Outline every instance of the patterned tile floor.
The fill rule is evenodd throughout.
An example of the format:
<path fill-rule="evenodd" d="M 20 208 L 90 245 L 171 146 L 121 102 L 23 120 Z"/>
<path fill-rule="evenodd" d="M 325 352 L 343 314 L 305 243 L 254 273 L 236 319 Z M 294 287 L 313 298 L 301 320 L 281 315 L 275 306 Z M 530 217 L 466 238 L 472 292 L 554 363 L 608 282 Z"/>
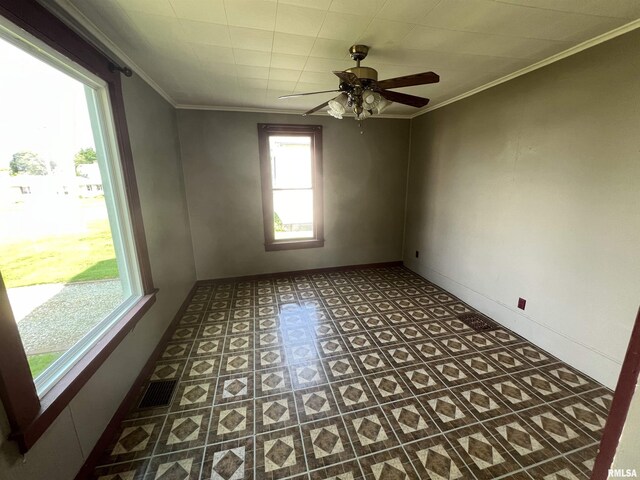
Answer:
<path fill-rule="evenodd" d="M 199 286 L 150 379 L 178 379 L 176 391 L 169 408 L 133 409 L 102 457 L 93 477 L 105 480 L 164 480 L 321 479 L 348 480 L 455 479 L 588 479 L 612 397 L 611 391 L 504 328 L 477 334 L 455 317 L 471 310 L 469 306 L 401 266 L 282 277 L 258 281 L 222 282 Z"/>

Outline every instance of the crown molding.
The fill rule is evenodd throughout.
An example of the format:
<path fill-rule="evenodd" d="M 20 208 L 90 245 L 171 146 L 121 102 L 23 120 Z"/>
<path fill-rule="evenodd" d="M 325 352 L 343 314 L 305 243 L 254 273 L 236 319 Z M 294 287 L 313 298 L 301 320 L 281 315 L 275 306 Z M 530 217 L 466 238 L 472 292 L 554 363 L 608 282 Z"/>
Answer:
<path fill-rule="evenodd" d="M 434 110 L 464 99 L 488 89 L 533 71 L 539 69 L 592 47 L 629 32 L 636 29 L 640 28 L 640 18 L 631 22 L 581 43 L 529 66 L 461 94 L 457 96 L 434 105 L 423 109 L 408 117 L 412 119 Z"/>
<path fill-rule="evenodd" d="M 67 0 L 37 0 L 65 23 L 70 24 L 69 26 L 82 36 L 85 36 L 83 30 L 85 31 L 96 40 L 109 52 L 119 59 L 122 63 L 130 68 L 170 104 L 176 109 L 176 103 L 170 95 L 165 91 L 138 65 L 123 51 L 112 41 L 87 17 L 74 5 Z"/>
<path fill-rule="evenodd" d="M 259 113 L 270 113 L 296 115 L 301 115 L 298 111 L 275 109 L 243 107 L 179 104 L 166 92 L 140 67 L 90 20 L 71 3 L 67 0 L 37 0 L 52 9 L 54 14 L 70 17 L 120 59 L 176 109 L 191 110 L 202 110 Z M 456 102 L 513 79 L 556 62 L 631 31 L 640 28 L 640 18 L 574 46 L 512 73 L 456 96 L 420 110 L 412 114 L 385 114 L 377 115 L 370 118 L 412 119 L 437 109 Z M 317 112 L 312 115 L 330 116 L 325 112 Z"/>
<path fill-rule="evenodd" d="M 242 107 L 224 106 L 195 105 L 181 104 L 177 104 L 174 108 L 185 110 L 199 110 L 222 111 L 237 112 L 252 113 L 281 114 L 301 116 L 302 115 L 299 111 L 275 109 Z M 381 114 L 368 117 L 367 120 L 378 119 L 402 119 L 409 120 L 411 117 L 407 115 Z M 309 116 L 310 118 L 313 116 L 331 116 L 327 113 L 318 111 Z M 346 114 L 345 117 L 353 117 L 353 115 Z"/>

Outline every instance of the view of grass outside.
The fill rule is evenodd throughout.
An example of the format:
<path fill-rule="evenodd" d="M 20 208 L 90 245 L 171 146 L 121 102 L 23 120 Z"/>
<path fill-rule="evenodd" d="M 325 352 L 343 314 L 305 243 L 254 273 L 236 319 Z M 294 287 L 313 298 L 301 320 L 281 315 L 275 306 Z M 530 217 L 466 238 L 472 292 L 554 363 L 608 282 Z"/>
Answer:
<path fill-rule="evenodd" d="M 13 260 L 2 269 L 3 278 L 7 288 L 54 283 L 67 283 L 117 278 L 118 272 L 108 220 L 92 222 L 89 226 L 87 233 L 79 237 L 75 234 L 52 235 L 40 237 L 30 241 L 19 241 L 0 245 L 4 252 L 3 255 Z"/>
<path fill-rule="evenodd" d="M 8 228 L 0 236 L 0 265 L 6 289 L 25 289 L 19 287 L 41 286 L 61 284 L 68 285 L 118 279 L 119 275 L 111 233 L 102 195 L 91 198 L 72 199 L 56 206 L 28 203 L 6 203 L 0 207 L 0 215 Z M 27 350 L 27 358 L 34 379 L 67 350 L 67 345 L 60 345 L 59 351 L 42 351 L 37 346 L 34 353 Z M 82 221 L 75 219 L 66 225 L 64 215 L 70 204 Z M 23 327 L 28 321 L 19 323 L 24 342 L 25 331 Z M 28 332 L 39 330 L 39 325 L 31 327 Z M 24 231 L 27 222 L 33 227 Z M 47 316 L 50 312 L 44 311 L 39 316 Z M 70 317 L 67 322 L 75 322 Z"/>

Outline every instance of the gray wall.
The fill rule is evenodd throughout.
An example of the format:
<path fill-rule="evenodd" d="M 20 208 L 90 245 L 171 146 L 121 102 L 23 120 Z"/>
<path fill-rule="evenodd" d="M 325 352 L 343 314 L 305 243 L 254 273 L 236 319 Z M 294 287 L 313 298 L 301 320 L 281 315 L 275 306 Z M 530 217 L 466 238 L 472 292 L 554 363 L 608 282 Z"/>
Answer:
<path fill-rule="evenodd" d="M 198 279 L 205 279 L 353 264 L 393 261 L 401 259 L 408 148 L 409 121 L 373 119 L 364 122 L 364 135 L 360 134 L 357 122 L 352 119 L 337 120 L 324 116 L 305 118 L 298 115 L 286 115 L 184 110 L 179 110 L 178 119 L 183 164 Z M 257 129 L 257 123 L 284 123 L 321 124 L 323 128 L 323 147 L 325 246 L 321 248 L 270 252 L 265 252 Z"/>
<path fill-rule="evenodd" d="M 127 116 L 154 281 L 160 290 L 156 303 L 73 400 L 39 441 L 26 455 L 23 462 L 13 442 L 6 441 L 9 430 L 4 412 L 0 406 L 0 476 L 1 480 L 72 479 L 83 463 L 158 342 L 195 281 L 195 273 L 180 159 L 175 110 L 138 77 L 123 80 Z"/>
<path fill-rule="evenodd" d="M 640 31 L 635 31 L 463 100 L 413 119 L 404 259 L 408 266 L 439 284 L 512 329 L 611 387 L 615 385 L 640 299 L 640 80 Z M 528 300 L 525 312 L 516 308 L 518 296 Z"/>

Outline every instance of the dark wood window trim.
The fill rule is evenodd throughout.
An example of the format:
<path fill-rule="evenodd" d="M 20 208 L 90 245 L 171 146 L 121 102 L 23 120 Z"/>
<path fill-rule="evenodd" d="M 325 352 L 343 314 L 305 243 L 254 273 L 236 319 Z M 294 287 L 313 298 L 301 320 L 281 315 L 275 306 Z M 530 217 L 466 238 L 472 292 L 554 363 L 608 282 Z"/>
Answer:
<path fill-rule="evenodd" d="M 323 181 L 322 158 L 322 126 L 316 125 L 268 124 L 258 123 L 259 150 L 261 173 L 264 231 L 265 241 L 265 251 L 272 251 L 324 247 Z M 313 237 L 308 239 L 293 239 L 275 240 L 273 220 L 274 217 L 269 137 L 273 135 L 306 136 L 311 137 L 312 167 L 312 179 L 314 214 L 314 228 Z"/>
<path fill-rule="evenodd" d="M 9 303 L 5 286 L 0 275 L 0 396 L 12 431 L 10 438 L 17 441 L 21 452 L 27 452 L 69 403 L 82 387 L 104 362 L 155 301 L 156 290 L 153 285 L 134 167 L 125 114 L 120 74 L 110 68 L 110 60 L 34 0 L 0 0 L 0 15 L 100 78 L 107 83 L 125 186 L 135 245 L 142 282 L 143 296 L 67 373 L 60 378 L 56 385 L 41 398 L 38 397 L 18 331 Z"/>

